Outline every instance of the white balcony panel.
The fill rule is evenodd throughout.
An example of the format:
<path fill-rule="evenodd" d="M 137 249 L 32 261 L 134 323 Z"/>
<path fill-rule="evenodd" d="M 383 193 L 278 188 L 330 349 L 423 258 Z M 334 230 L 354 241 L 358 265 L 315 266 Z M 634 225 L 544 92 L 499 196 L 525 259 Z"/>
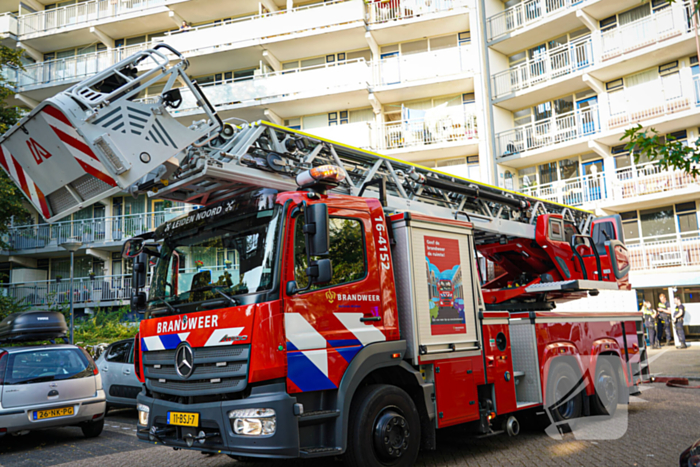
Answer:
<path fill-rule="evenodd" d="M 545 184 L 526 187 L 523 187 L 519 190 L 525 194 L 549 201 L 575 206 L 589 205 L 607 199 L 607 185 L 603 173 L 598 173 Z"/>
<path fill-rule="evenodd" d="M 443 49 L 432 51 L 385 58 L 376 62 L 377 81 L 376 85 L 381 86 L 412 82 L 446 77 L 459 74 L 473 70 L 476 63 L 471 51 L 471 47 L 466 46 Z"/>
<path fill-rule="evenodd" d="M 383 23 L 414 18 L 433 13 L 447 11 L 464 6 L 466 2 L 459 0 L 390 0 L 386 1 L 380 1 L 368 2 L 368 20 L 370 24 Z"/>
<path fill-rule="evenodd" d="M 512 32 L 519 29 L 526 27 L 551 15 L 562 10 L 569 8 L 576 4 L 581 3 L 581 0 L 577 1 L 567 0 L 529 0 L 510 7 L 502 12 L 492 16 L 487 19 L 487 40 L 492 41 Z"/>
<path fill-rule="evenodd" d="M 494 100 L 516 92 L 583 70 L 594 64 L 593 44 L 591 38 L 587 37 L 548 51 L 544 55 L 496 74 L 492 76 Z"/>
<path fill-rule="evenodd" d="M 206 96 L 213 105 L 218 107 L 239 104 L 256 105 L 263 99 L 301 97 L 306 93 L 316 95 L 342 92 L 343 88 L 357 89 L 362 87 L 366 88 L 371 78 L 369 65 L 362 59 L 358 59 L 339 64 L 329 64 L 266 74 L 250 79 L 235 80 L 225 83 L 215 83 L 202 87 Z M 183 91 L 183 102 L 176 113 L 191 112 L 197 108 L 197 101 L 189 91 Z"/>
<path fill-rule="evenodd" d="M 585 109 L 581 109 L 499 133 L 496 136 L 497 157 L 507 157 L 522 154 L 537 149 L 585 138 L 601 131 L 597 105 Z"/>
<path fill-rule="evenodd" d="M 17 18 L 14 14 L 10 13 L 5 13 L 0 16 L 0 35 L 9 35 L 16 36 L 18 32 L 18 27 Z"/>
<path fill-rule="evenodd" d="M 46 61 L 24 66 L 25 70 L 12 71 L 16 74 L 15 81 L 20 91 L 37 86 L 54 86 L 80 80 L 97 73 L 132 55 L 137 52 L 148 48 L 150 44 L 137 45 L 60 59 Z"/>
<path fill-rule="evenodd" d="M 688 4 L 679 4 L 665 9 L 659 12 L 601 34 L 601 57 L 604 61 L 678 36 L 690 30 L 692 23 L 688 19 L 687 12 Z"/>
<path fill-rule="evenodd" d="M 679 170 L 666 170 L 654 161 L 633 167 L 625 167 L 616 169 L 616 178 L 613 183 L 612 194 L 615 201 L 635 200 L 639 197 L 644 196 L 662 195 L 669 192 L 675 192 L 691 187 L 700 188 L 700 178 Z"/>
<path fill-rule="evenodd" d="M 74 278 L 72 293 L 75 305 L 86 304 L 94 304 L 102 302 L 118 302 L 130 300 L 132 275 L 112 275 L 110 276 L 102 276 Z M 63 278 L 59 283 L 55 280 L 47 281 L 37 281 L 8 284 L 2 287 L 3 294 L 31 306 L 60 306 L 70 300 L 71 292 L 71 286 L 69 278 Z"/>
<path fill-rule="evenodd" d="M 359 148 L 368 149 L 372 148 L 372 133 L 373 122 L 357 122 L 348 124 L 324 127 L 320 127 L 303 130 L 304 132 L 333 141 Z"/>
<path fill-rule="evenodd" d="M 478 136 L 475 115 L 461 106 L 455 107 L 438 107 L 427 111 L 423 118 L 386 123 L 380 127 L 377 133 L 379 140 L 375 143 L 378 148 L 389 151 L 401 149 L 416 148 L 427 148 L 432 145 L 472 141 L 477 142 Z"/>
<path fill-rule="evenodd" d="M 608 128 L 615 128 L 624 127 L 637 123 L 663 116 L 690 110 L 696 107 L 700 102 L 700 82 L 697 77 L 692 77 L 674 73 L 609 94 L 610 114 L 607 124 Z"/>
<path fill-rule="evenodd" d="M 700 266 L 700 231 L 695 231 L 631 240 L 627 240 L 627 247 L 630 254 L 631 266 L 632 271 L 656 270 L 677 267 Z"/>
<path fill-rule="evenodd" d="M 181 52 L 197 51 L 201 53 L 205 50 L 275 36 L 279 36 L 313 29 L 317 29 L 350 22 L 363 20 L 363 6 L 361 2 L 352 0 L 340 0 L 266 14 L 237 19 L 218 25 L 205 26 L 184 31 L 179 31 L 163 37 L 162 41 L 172 46 Z"/>

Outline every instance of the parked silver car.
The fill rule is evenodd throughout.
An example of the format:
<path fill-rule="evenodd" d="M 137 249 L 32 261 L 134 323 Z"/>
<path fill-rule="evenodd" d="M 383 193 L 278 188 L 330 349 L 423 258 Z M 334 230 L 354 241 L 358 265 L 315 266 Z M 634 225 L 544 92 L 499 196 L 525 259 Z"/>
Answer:
<path fill-rule="evenodd" d="M 100 356 L 96 362 L 102 375 L 108 408 L 119 407 L 136 407 L 136 398 L 142 389 L 142 383 L 138 381 L 134 371 L 134 339 L 125 339 L 111 344 Z"/>
<path fill-rule="evenodd" d="M 19 347 L 4 347 L 0 346 L 0 438 L 4 435 L 54 427 L 79 426 L 86 437 L 95 437 L 102 433 L 106 409 L 105 394 L 102 388 L 102 381 L 96 364 L 85 350 L 73 345 L 46 345 Z"/>

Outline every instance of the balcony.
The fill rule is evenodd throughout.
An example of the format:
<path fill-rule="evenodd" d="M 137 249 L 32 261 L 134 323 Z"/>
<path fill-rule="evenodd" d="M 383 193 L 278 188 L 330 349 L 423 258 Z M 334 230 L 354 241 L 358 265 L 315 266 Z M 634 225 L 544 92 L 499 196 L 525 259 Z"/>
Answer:
<path fill-rule="evenodd" d="M 376 149 L 374 143 L 374 126 L 372 122 L 358 122 L 342 125 L 320 127 L 302 130 L 305 132 L 323 138 L 363 149 Z"/>
<path fill-rule="evenodd" d="M 273 101 L 287 101 L 307 97 L 320 97 L 347 91 L 365 90 L 363 103 L 366 103 L 366 93 L 371 77 L 369 64 L 363 58 L 346 61 L 258 75 L 251 79 L 250 77 L 212 83 L 201 87 L 213 106 L 227 109 L 254 106 Z M 186 89 L 182 94 L 183 104 L 173 113 L 177 117 L 199 113 L 197 99 Z"/>
<path fill-rule="evenodd" d="M 18 29 L 17 17 L 11 13 L 5 13 L 0 15 L 0 37 L 2 40 L 3 44 L 14 48 Z"/>
<path fill-rule="evenodd" d="M 616 177 L 613 183 L 612 190 L 613 200 L 618 201 L 633 200 L 639 197 L 678 191 L 691 187 L 699 187 L 700 178 L 691 175 L 686 172 L 678 170 L 670 171 L 663 168 L 655 162 L 649 162 L 633 167 L 617 168 L 615 172 Z"/>
<path fill-rule="evenodd" d="M 95 247 L 116 242 L 118 243 L 133 236 L 150 231 L 165 221 L 167 213 L 161 212 L 149 213 L 59 222 L 51 224 L 36 224 L 11 228 L 9 232 L 10 238 L 9 244 L 13 252 L 20 251 L 29 252 L 29 250 L 52 249 L 59 250 L 59 245 L 70 239 L 78 240 L 84 243 L 86 247 Z"/>
<path fill-rule="evenodd" d="M 543 19 L 557 12 L 570 8 L 574 5 L 580 4 L 584 0 L 528 0 L 513 6 L 499 13 L 488 18 L 486 22 L 487 32 L 487 40 L 491 42 L 517 30 L 523 28 Z"/>
<path fill-rule="evenodd" d="M 609 129 L 625 127 L 652 119 L 691 110 L 700 104 L 700 77 L 695 77 L 679 74 L 672 74 L 648 81 L 626 89 L 608 94 L 610 105 L 610 113 L 606 123 Z M 664 132 L 662 128 L 656 129 Z"/>
<path fill-rule="evenodd" d="M 580 109 L 496 134 L 497 157 L 503 158 L 521 155 L 526 152 L 542 148 L 585 138 L 601 131 L 597 105 L 584 109 Z"/>
<path fill-rule="evenodd" d="M 130 300 L 132 275 L 114 275 L 112 276 L 103 276 L 74 278 L 73 290 L 73 299 L 76 306 L 87 305 L 105 305 L 105 301 L 114 304 L 125 304 Z M 65 278 L 59 282 L 55 280 L 47 281 L 37 281 L 7 284 L 1 288 L 3 294 L 33 307 L 50 306 L 60 306 L 69 301 L 71 292 L 70 281 Z"/>
<path fill-rule="evenodd" d="M 526 187 L 522 187 L 520 191 L 525 194 L 549 201 L 572 206 L 579 206 L 588 204 L 607 199 L 607 188 L 604 174 L 598 173 L 573 178 L 545 184 Z"/>
<path fill-rule="evenodd" d="M 631 266 L 631 271 L 660 270 L 666 268 L 700 266 L 700 231 L 680 233 L 636 239 L 627 241 L 627 247 L 630 254 Z"/>
<path fill-rule="evenodd" d="M 119 48 L 65 58 L 40 62 L 25 66 L 25 70 L 11 70 L 12 79 L 20 92 L 41 86 L 46 87 L 72 83 L 93 75 L 142 50 L 149 48 L 151 44 L 145 43 L 132 46 Z"/>
<path fill-rule="evenodd" d="M 473 71 L 476 61 L 473 57 L 471 46 L 460 46 L 431 51 L 385 58 L 376 61 L 374 64 L 375 86 L 387 86 L 439 78 L 441 79 Z"/>
<path fill-rule="evenodd" d="M 161 40 L 189 56 L 217 52 L 227 49 L 238 49 L 246 47 L 260 48 L 261 42 L 275 42 L 283 35 L 286 42 L 290 40 L 289 34 L 315 30 L 320 34 L 331 32 L 327 29 L 333 26 L 344 27 L 355 22 L 358 28 L 364 29 L 363 19 L 364 17 L 363 6 L 361 2 L 349 0 L 334 0 L 326 2 L 263 14 L 244 17 L 188 29 L 184 31 L 175 31 L 165 35 Z M 270 49 L 277 58 L 282 61 L 298 58 L 298 51 L 284 46 L 284 50 Z M 356 41 L 345 45 L 347 49 L 366 47 L 363 32 L 357 34 Z M 307 51 L 306 56 L 316 55 L 316 50 Z M 318 54 L 323 54 L 326 50 L 318 49 Z M 312 47 L 323 47 L 318 42 Z"/>
<path fill-rule="evenodd" d="M 465 6 L 465 1 L 458 0 L 380 0 L 368 3 L 368 23 L 373 24 L 377 24 L 410 19 L 419 17 L 430 14 L 448 11 Z"/>
<path fill-rule="evenodd" d="M 617 28 L 601 33 L 601 60 L 605 61 L 681 35 L 692 30 L 692 22 L 689 18 L 688 12 L 691 7 L 688 3 L 674 5 L 659 12 Z"/>
<path fill-rule="evenodd" d="M 589 67 L 594 63 L 593 45 L 590 35 L 565 45 L 549 50 L 545 54 L 492 76 L 494 99 L 498 99 L 504 96 L 545 83 L 564 76 L 572 74 Z"/>

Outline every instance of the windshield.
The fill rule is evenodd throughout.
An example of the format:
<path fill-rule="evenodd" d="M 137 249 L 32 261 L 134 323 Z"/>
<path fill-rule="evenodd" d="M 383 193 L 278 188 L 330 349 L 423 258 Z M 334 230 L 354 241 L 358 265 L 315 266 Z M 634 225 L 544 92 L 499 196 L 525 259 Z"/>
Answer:
<path fill-rule="evenodd" d="M 164 301 L 172 305 L 199 302 L 211 299 L 222 299 L 221 293 L 231 296 L 267 291 L 273 287 L 281 208 L 277 205 L 251 203 L 246 206 L 239 205 L 235 212 L 213 219 L 193 229 L 173 229 L 174 234 L 165 236 L 149 293 L 149 309 L 165 307 Z"/>
<path fill-rule="evenodd" d="M 443 280 L 442 280 L 439 282 L 439 286 L 440 290 L 445 291 L 452 291 L 452 285 L 451 281 Z"/>
<path fill-rule="evenodd" d="M 43 349 L 35 351 L 10 354 L 5 381 L 6 385 L 26 384 L 80 378 L 92 376 L 93 372 L 89 369 L 90 363 L 80 349 Z"/>

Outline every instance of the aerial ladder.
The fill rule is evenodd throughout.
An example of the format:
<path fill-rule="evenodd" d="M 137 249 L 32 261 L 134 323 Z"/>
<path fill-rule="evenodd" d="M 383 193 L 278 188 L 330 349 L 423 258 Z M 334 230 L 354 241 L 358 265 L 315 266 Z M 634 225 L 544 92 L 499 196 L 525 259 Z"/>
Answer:
<path fill-rule="evenodd" d="M 489 280 L 481 273 L 485 303 L 492 309 L 540 309 L 553 306 L 551 300 L 566 300 L 598 293 L 600 289 L 629 290 L 629 260 L 619 216 L 597 218 L 588 211 L 537 198 L 449 174 L 267 122 L 223 122 L 196 82 L 185 74 L 189 62 L 168 45 L 160 44 L 156 48 L 142 51 L 41 103 L 0 139 L 0 164 L 47 222 L 55 221 L 118 192 L 150 195 L 163 199 L 204 206 L 220 202 L 255 188 L 264 187 L 285 191 L 298 189 L 297 176 L 311 169 L 330 165 L 339 167 L 346 176 L 333 192 L 379 198 L 387 212 L 416 212 L 453 220 L 468 220 L 474 225 L 477 252 L 499 266 L 499 273 Z M 206 117 L 185 127 L 168 112 L 181 105 L 183 91 L 192 93 Z M 164 85 L 161 95 L 154 99 L 138 100 L 139 93 L 156 83 Z"/>

